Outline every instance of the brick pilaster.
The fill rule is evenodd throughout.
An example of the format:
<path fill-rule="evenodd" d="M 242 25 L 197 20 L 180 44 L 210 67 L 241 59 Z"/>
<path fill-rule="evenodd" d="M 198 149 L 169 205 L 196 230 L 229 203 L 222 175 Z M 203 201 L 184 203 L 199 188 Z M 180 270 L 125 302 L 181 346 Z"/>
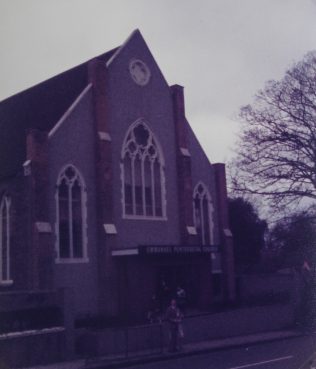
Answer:
<path fill-rule="evenodd" d="M 111 250 L 116 247 L 117 240 L 115 234 L 106 234 L 103 224 L 114 224 L 113 184 L 112 153 L 112 147 L 108 117 L 107 84 L 107 70 L 104 62 L 94 58 L 89 64 L 89 82 L 92 83 L 95 125 L 96 143 L 96 191 L 98 240 L 98 276 L 99 280 L 98 285 L 100 286 L 99 293 L 99 308 L 101 313 L 112 314 L 111 310 L 116 300 L 114 288 L 115 283 L 111 278 L 115 278 L 111 261 Z"/>
<path fill-rule="evenodd" d="M 27 159 L 24 170 L 27 201 L 29 205 L 28 212 L 28 229 L 29 235 L 28 240 L 29 244 L 28 263 L 29 274 L 28 284 L 31 289 L 48 289 L 53 287 L 53 274 L 54 252 L 52 229 L 49 219 L 48 177 L 48 148 L 47 133 L 33 129 L 27 133 L 26 142 L 26 155 Z"/>
<path fill-rule="evenodd" d="M 182 244 L 194 244 L 196 241 L 196 236 L 189 234 L 187 226 L 193 227 L 193 193 L 192 184 L 191 161 L 190 154 L 188 148 L 188 142 L 186 125 L 185 110 L 183 87 L 178 85 L 174 85 L 170 87 L 173 101 L 174 119 L 176 138 L 177 169 L 178 179 L 178 189 L 179 211 L 180 235 Z"/>
<path fill-rule="evenodd" d="M 222 249 L 222 267 L 224 275 L 225 293 L 226 300 L 235 301 L 235 278 L 234 263 L 233 240 L 229 227 L 228 206 L 226 178 L 225 164 L 221 163 L 217 163 L 212 165 L 214 171 L 216 187 L 216 193 L 217 209 L 219 225 L 220 237 Z"/>
<path fill-rule="evenodd" d="M 108 123 L 107 115 L 108 111 L 106 95 L 107 75 L 107 70 L 103 62 L 95 59 L 89 63 L 89 80 L 93 85 L 94 114 L 95 118 L 97 143 L 96 148 L 97 168 L 98 201 L 99 205 L 99 212 L 104 223 L 113 223 L 114 219 L 113 206 L 113 182 L 112 159 L 111 140 Z"/>

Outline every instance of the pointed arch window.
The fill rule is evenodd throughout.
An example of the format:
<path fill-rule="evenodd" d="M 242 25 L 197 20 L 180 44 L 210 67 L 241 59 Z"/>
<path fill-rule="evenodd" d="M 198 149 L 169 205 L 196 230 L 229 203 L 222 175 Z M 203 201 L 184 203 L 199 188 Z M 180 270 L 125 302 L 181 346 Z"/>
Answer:
<path fill-rule="evenodd" d="M 0 284 L 12 283 L 10 272 L 10 215 L 11 199 L 6 195 L 2 197 L 0 204 Z"/>
<path fill-rule="evenodd" d="M 143 120 L 137 120 L 129 129 L 127 133 L 123 144 L 122 151 L 121 171 L 122 175 L 122 194 L 123 218 L 145 219 L 162 219 L 166 218 L 166 198 L 165 185 L 164 162 L 161 148 L 157 140 L 147 125 Z"/>
<path fill-rule="evenodd" d="M 67 165 L 61 172 L 58 178 L 56 189 L 56 244 L 57 262 L 73 262 L 88 261 L 87 256 L 87 219 L 86 196 L 86 190 L 83 178 L 79 171 L 72 165 Z"/>
<path fill-rule="evenodd" d="M 195 187 L 193 195 L 193 200 L 194 222 L 198 237 L 199 241 L 202 245 L 210 245 L 214 243 L 214 233 L 213 212 L 214 208 L 212 203 L 210 194 L 205 184 L 200 181 Z"/>

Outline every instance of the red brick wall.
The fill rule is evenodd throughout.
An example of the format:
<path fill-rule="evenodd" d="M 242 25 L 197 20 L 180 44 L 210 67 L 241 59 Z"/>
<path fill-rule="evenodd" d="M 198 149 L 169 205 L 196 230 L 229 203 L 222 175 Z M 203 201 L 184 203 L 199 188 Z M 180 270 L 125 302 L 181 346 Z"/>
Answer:
<path fill-rule="evenodd" d="M 221 244 L 223 248 L 222 251 L 222 267 L 224 275 L 225 295 L 226 299 L 231 300 L 229 301 L 235 300 L 235 281 L 234 264 L 233 245 L 233 241 L 232 237 L 228 235 L 227 231 L 229 231 L 228 204 L 227 194 L 226 179 L 225 164 L 219 163 L 211 165 L 214 169 L 216 188 L 216 198 L 217 204 L 220 235 Z"/>
<path fill-rule="evenodd" d="M 29 214 L 28 227 L 29 241 L 27 253 L 28 255 L 28 286 L 32 289 L 47 289 L 53 287 L 53 266 L 55 257 L 54 250 L 53 229 L 49 232 L 43 232 L 38 229 L 35 223 L 45 223 L 49 225 L 48 184 L 48 152 L 47 133 L 36 130 L 30 130 L 27 135 L 27 160 L 31 160 L 30 167 L 30 173 L 25 179 L 25 195 L 25 199 L 30 205 L 28 209 Z"/>
<path fill-rule="evenodd" d="M 174 120 L 176 135 L 176 150 L 177 158 L 178 190 L 179 212 L 180 242 L 183 244 L 194 244 L 196 241 L 196 236 L 189 235 L 187 228 L 187 226 L 193 226 L 193 219 L 192 198 L 193 194 L 192 183 L 191 162 L 191 158 L 182 154 L 180 148 L 188 149 L 188 141 L 185 120 L 185 112 L 183 87 L 178 85 L 172 85 L 171 89 L 174 111 Z"/>
<path fill-rule="evenodd" d="M 95 117 L 96 145 L 96 190 L 97 216 L 98 222 L 97 226 L 98 232 L 98 263 L 99 307 L 101 313 L 105 313 L 111 315 L 117 308 L 115 305 L 117 301 L 117 296 L 115 296 L 117 288 L 117 283 L 115 273 L 115 267 L 112 262 L 111 249 L 116 248 L 116 235 L 106 235 L 103 224 L 114 224 L 113 184 L 112 155 L 111 140 L 100 140 L 99 131 L 110 135 L 108 121 L 107 117 L 108 113 L 107 96 L 107 70 L 103 62 L 95 59 L 89 63 L 89 81 L 93 86 L 93 98 Z"/>

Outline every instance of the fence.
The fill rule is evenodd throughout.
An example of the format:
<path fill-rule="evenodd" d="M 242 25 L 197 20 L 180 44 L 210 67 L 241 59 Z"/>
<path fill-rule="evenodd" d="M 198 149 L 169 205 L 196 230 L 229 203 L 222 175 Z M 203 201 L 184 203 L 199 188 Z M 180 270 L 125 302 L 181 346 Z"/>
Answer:
<path fill-rule="evenodd" d="M 129 327 L 114 328 L 84 332 L 77 340 L 76 349 L 78 355 L 86 357 L 100 356 L 104 356 L 121 358 L 125 358 L 133 356 L 142 356 L 162 353 L 164 344 L 164 332 L 162 324 L 152 324 L 150 325 L 145 325 Z"/>
<path fill-rule="evenodd" d="M 196 316 L 188 316 L 183 320 L 184 332 L 183 344 L 206 341 L 228 337 L 233 337 L 277 330 L 287 329 L 293 327 L 294 321 L 294 313 L 292 304 L 277 304 L 270 305 L 240 308 L 220 313 L 207 314 L 203 314 Z M 101 356 L 109 358 L 124 358 L 134 356 L 160 354 L 167 347 L 168 335 L 168 326 L 164 323 L 122 328 L 110 328 L 99 330 L 93 330 L 81 331 L 81 336 L 77 342 L 77 353 L 82 357 L 89 358 Z"/>

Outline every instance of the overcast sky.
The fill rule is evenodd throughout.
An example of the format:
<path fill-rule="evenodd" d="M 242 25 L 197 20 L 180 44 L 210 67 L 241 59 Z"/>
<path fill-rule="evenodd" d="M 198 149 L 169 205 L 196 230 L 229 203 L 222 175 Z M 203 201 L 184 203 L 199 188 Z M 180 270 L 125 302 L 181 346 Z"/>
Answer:
<path fill-rule="evenodd" d="M 169 84 L 179 83 L 185 87 L 186 115 L 206 152 L 212 162 L 227 161 L 233 156 L 232 150 L 239 124 L 233 118 L 238 112 L 240 106 L 251 102 L 255 93 L 268 79 L 280 79 L 286 70 L 292 63 L 301 59 L 306 52 L 316 49 L 316 0 L 112 0 L 0 0 L 0 100 L 31 86 L 123 43 L 134 29 L 139 28 Z"/>

